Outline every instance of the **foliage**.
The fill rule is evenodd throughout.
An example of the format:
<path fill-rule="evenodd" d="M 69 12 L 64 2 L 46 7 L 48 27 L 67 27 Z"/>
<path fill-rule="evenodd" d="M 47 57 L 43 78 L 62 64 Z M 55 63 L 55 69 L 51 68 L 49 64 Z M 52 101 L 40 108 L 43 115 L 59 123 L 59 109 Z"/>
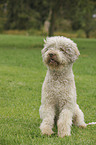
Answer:
<path fill-rule="evenodd" d="M 41 53 L 41 49 L 43 46 L 43 37 L 39 37 L 35 36 L 34 37 L 24 36 L 0 35 L 0 144 L 3 145 L 34 145 L 63 145 L 63 144 L 70 145 L 78 144 L 87 145 L 94 145 L 96 141 L 95 136 L 96 131 L 96 126 L 94 125 L 89 126 L 85 129 L 81 129 L 72 125 L 72 136 L 63 138 L 58 138 L 57 133 L 57 129 L 58 128 L 54 127 L 55 134 L 51 136 L 42 136 L 40 132 L 39 126 L 41 121 L 39 114 L 39 110 L 41 95 L 41 89 L 44 78 L 46 73 L 46 69 L 42 62 Z M 95 85 L 96 79 L 96 63 L 95 65 L 96 59 L 96 39 L 73 39 L 77 44 L 81 54 L 79 58 L 74 65 L 73 69 L 74 71 L 77 89 L 77 100 L 80 107 L 84 113 L 85 117 L 85 122 L 87 123 L 91 122 L 96 121 L 95 111 L 96 101 L 96 83 Z"/>
<path fill-rule="evenodd" d="M 83 30 L 84 28 L 85 34 L 86 32 L 86 37 L 89 38 L 89 34 L 91 31 L 96 29 L 96 20 L 94 20 L 92 16 L 94 11 L 94 7 L 93 6 L 95 5 L 92 5 L 92 2 L 87 0 L 84 4 L 84 8 L 86 9 L 83 9 L 82 15 L 83 13 L 82 18 L 82 25 L 81 23 Z M 86 4 L 87 1 L 87 6 Z"/>
<path fill-rule="evenodd" d="M 83 29 L 85 31 L 86 37 L 89 37 L 89 33 L 95 29 L 96 29 L 96 20 L 94 20 L 92 16 L 95 12 L 96 4 L 94 1 L 95 0 L 84 0 L 86 1 L 82 0 L 81 1 L 75 0 L 67 0 L 65 3 L 64 7 L 61 7 L 64 9 L 63 16 L 64 14 L 64 18 L 71 20 L 72 28 L 74 30 Z M 69 12 L 68 10 L 69 8 Z"/>
<path fill-rule="evenodd" d="M 94 30 L 95 27 L 96 29 L 95 21 L 92 17 L 92 16 L 94 13 L 94 11 L 96 7 L 96 2 L 95 4 L 94 0 L 84 0 L 86 1 L 82 0 L 81 1 L 75 0 L 65 0 L 67 1 L 61 0 L 56 0 L 55 2 L 53 1 L 50 2 L 51 14 L 50 23 L 49 36 L 52 36 L 54 33 L 56 26 L 56 20 L 59 20 L 61 24 L 62 23 L 64 19 L 69 19 L 67 20 L 71 21 L 72 28 L 73 30 L 77 30 L 82 28 L 85 32 L 86 33 L 86 37 L 90 37 L 89 36 L 90 31 Z M 63 29 L 62 30 L 63 32 Z"/>
<path fill-rule="evenodd" d="M 79 0 L 81 1 L 75 0 L 52 0 L 46 1 L 48 0 L 34 0 L 36 1 L 28 0 L 21 0 L 17 1 L 13 0 L 2 0 L 0 4 L 0 28 L 1 30 L 5 29 L 9 30 L 10 29 L 17 30 L 15 29 L 24 30 L 30 30 L 28 29 L 40 30 L 44 27 L 44 23 L 46 20 L 50 22 L 50 26 L 48 26 L 49 30 L 49 34 L 47 35 L 51 36 L 54 35 L 54 32 L 59 30 L 64 32 L 65 31 L 69 30 L 70 31 L 71 29 L 76 31 L 80 29 L 82 29 L 85 31 L 86 35 L 86 37 L 89 37 L 90 36 L 90 32 L 95 30 L 96 28 L 96 24 L 95 26 L 96 20 L 96 18 L 93 19 L 92 15 L 96 13 L 95 11 L 96 7 L 96 1 L 94 0 Z"/>
<path fill-rule="evenodd" d="M 5 1 L 6 0 L 0 2 L 0 31 L 1 33 L 4 29 L 4 26 L 6 22 L 6 6 Z"/>
<path fill-rule="evenodd" d="M 46 2 L 41 0 L 32 1 L 30 0 L 21 0 L 17 1 L 13 0 L 8 0 L 6 1 L 7 5 L 7 21 L 5 27 L 7 29 L 28 29 L 33 27 L 35 29 L 40 29 L 45 20 L 47 15 L 47 11 L 48 11 L 47 9 L 48 5 L 46 5 Z"/>

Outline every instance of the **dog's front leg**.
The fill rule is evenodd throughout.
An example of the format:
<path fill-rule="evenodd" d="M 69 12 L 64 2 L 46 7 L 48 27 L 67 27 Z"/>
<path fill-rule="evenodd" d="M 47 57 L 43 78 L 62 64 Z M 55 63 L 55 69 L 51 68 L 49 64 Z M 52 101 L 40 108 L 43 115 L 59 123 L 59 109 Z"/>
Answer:
<path fill-rule="evenodd" d="M 40 116 L 43 121 L 42 122 L 40 126 L 40 127 L 42 134 L 50 135 L 54 133 L 52 130 L 54 123 L 55 111 L 54 107 L 52 107 L 48 105 L 41 105 L 39 112 L 40 110 Z"/>
<path fill-rule="evenodd" d="M 70 136 L 71 135 L 71 131 L 72 119 L 73 114 L 69 109 L 65 109 L 61 111 L 63 112 L 60 113 L 59 119 L 57 123 L 58 129 L 58 136 L 62 137 L 63 138 L 65 136 Z"/>
<path fill-rule="evenodd" d="M 77 104 L 76 103 L 75 108 L 73 119 L 74 124 L 80 127 L 85 128 L 87 126 L 85 122 L 84 121 L 84 114 L 83 113 Z"/>

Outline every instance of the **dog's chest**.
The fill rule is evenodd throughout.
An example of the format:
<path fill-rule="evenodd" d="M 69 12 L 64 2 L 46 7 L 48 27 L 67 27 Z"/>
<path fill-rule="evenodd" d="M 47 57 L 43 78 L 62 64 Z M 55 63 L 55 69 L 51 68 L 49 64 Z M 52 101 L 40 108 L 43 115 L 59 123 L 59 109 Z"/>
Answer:
<path fill-rule="evenodd" d="M 58 80 L 49 79 L 47 82 L 47 88 L 46 88 L 48 92 L 50 95 L 48 96 L 53 96 L 53 99 L 55 96 L 55 99 L 60 97 L 61 99 L 61 97 L 66 98 L 66 95 L 67 97 L 69 92 L 70 92 L 71 81 L 69 81 L 66 79 L 56 79 Z"/>
<path fill-rule="evenodd" d="M 42 102 L 45 102 L 49 104 L 56 105 L 54 106 L 58 109 L 57 110 L 59 109 L 60 112 L 65 105 L 69 106 L 69 109 L 72 105 L 73 104 L 74 104 L 76 96 L 76 90 L 75 86 L 74 77 L 73 79 L 61 77 L 60 79 L 60 77 L 55 79 L 54 78 L 50 76 L 51 77 L 46 76 L 48 77 L 45 77 L 45 80 L 43 84 L 42 93 Z M 67 105 L 68 103 L 69 105 Z"/>

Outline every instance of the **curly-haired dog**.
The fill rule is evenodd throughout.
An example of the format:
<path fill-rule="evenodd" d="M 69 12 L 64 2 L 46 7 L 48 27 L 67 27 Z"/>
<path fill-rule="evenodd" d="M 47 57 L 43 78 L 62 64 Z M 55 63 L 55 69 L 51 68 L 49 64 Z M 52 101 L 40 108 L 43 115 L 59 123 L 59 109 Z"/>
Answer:
<path fill-rule="evenodd" d="M 42 53 L 43 60 L 45 64 L 48 68 L 47 72 L 42 88 L 42 96 L 40 110 L 40 116 L 43 121 L 42 122 L 40 126 L 40 127 L 42 134 L 45 134 L 50 135 L 54 132 L 52 130 L 54 123 L 54 119 L 57 118 L 58 136 L 62 137 L 66 136 L 70 136 L 72 121 L 73 119 L 74 124 L 80 127 L 86 128 L 86 125 L 84 121 L 84 117 L 83 113 L 80 109 L 76 102 L 76 90 L 73 72 L 72 69 L 73 64 L 80 54 L 76 44 L 71 40 L 68 38 L 61 36 L 56 36 L 54 37 L 50 37 L 45 40 L 45 44 Z"/>

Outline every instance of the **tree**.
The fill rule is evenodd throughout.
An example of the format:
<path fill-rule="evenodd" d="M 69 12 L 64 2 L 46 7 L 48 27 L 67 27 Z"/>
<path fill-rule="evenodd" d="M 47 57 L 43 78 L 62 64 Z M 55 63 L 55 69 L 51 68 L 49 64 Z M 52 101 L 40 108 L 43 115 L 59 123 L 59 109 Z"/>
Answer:
<path fill-rule="evenodd" d="M 30 17 L 30 11 L 29 4 L 29 0 L 28 1 L 24 0 L 18 0 L 20 1 L 16 0 L 18 1 L 12 0 L 7 0 L 7 21 L 5 27 L 7 29 L 27 29 L 28 27 L 28 25 Z"/>
<path fill-rule="evenodd" d="M 28 0 L 16 0 L 18 1 L 12 0 L 7 0 L 7 22 L 5 27 L 8 29 L 28 29 L 32 28 L 36 29 L 40 29 L 45 20 L 47 15 L 48 15 L 48 6 L 46 2 L 46 0 L 34 0 L 36 1 Z"/>
<path fill-rule="evenodd" d="M 2 0 L 4 1 L 0 1 L 0 31 L 3 31 L 5 23 L 6 23 L 6 0 Z"/>
<path fill-rule="evenodd" d="M 54 0 L 56 1 L 52 0 L 48 1 L 50 2 L 50 14 L 51 12 L 50 21 L 49 33 L 49 37 L 50 36 L 54 35 L 55 27 L 56 17 L 57 19 L 58 13 L 59 13 L 62 6 L 62 1 L 64 0 Z"/>
<path fill-rule="evenodd" d="M 95 1 L 93 0 L 79 0 L 81 1 L 75 0 L 67 0 L 65 4 L 65 8 L 64 13 L 66 13 L 66 14 L 65 18 L 70 19 L 72 24 L 72 29 L 74 30 L 83 29 L 85 32 L 87 38 L 89 38 L 89 35 L 91 31 L 95 28 L 96 28 L 95 26 L 96 26 L 94 19 L 93 20 L 92 16 L 94 12 L 94 10 L 96 7 L 94 7 Z M 68 12 L 68 7 L 71 10 L 69 11 Z"/>
<path fill-rule="evenodd" d="M 94 3 L 96 7 L 96 3 L 95 0 L 65 0 L 48 0 L 34 0 L 36 1 L 30 0 L 3 0 L 1 4 L 0 2 L 0 9 L 1 7 L 3 8 L 2 5 L 7 4 L 7 21 L 4 21 L 5 19 L 4 9 L 1 10 L 0 12 L 2 16 L 1 15 L 0 19 L 2 19 L 0 23 L 2 27 L 6 26 L 4 27 L 7 29 L 36 29 L 40 30 L 44 24 L 45 20 L 47 20 L 48 19 L 50 23 L 49 32 L 49 36 L 55 35 L 54 34 L 55 29 L 56 31 L 56 26 L 57 26 L 57 29 L 60 24 L 56 25 L 57 20 L 58 22 L 59 23 L 59 21 L 63 24 L 64 24 L 64 20 L 66 20 L 70 21 L 70 25 L 72 25 L 72 29 L 75 30 L 82 29 L 85 31 L 86 35 L 86 37 L 89 37 L 90 31 L 92 31 L 95 26 L 94 22 L 95 22 L 92 16 L 95 8 L 94 5 Z M 3 23 L 1 24 L 1 22 L 5 22 Z"/>
<path fill-rule="evenodd" d="M 96 28 L 96 23 L 93 18 L 92 16 L 94 11 L 94 6 L 92 2 L 93 1 L 87 0 L 86 0 L 86 4 L 85 2 L 84 5 L 82 13 L 82 28 L 85 32 L 87 38 L 89 38 L 90 34 L 91 31 L 95 29 L 93 28 Z"/>
<path fill-rule="evenodd" d="M 62 19 L 67 19 L 71 20 L 72 28 L 74 30 L 83 29 L 85 31 L 86 37 L 90 37 L 89 36 L 90 31 L 92 31 L 94 27 L 94 21 L 92 17 L 93 11 L 95 9 L 94 6 L 95 0 L 79 0 L 81 1 L 75 0 L 54 0 L 56 1 L 51 1 L 50 4 L 51 12 L 50 27 L 49 32 L 49 36 L 52 36 L 54 33 L 56 23 L 55 23 L 58 18 L 58 16 L 64 18 Z"/>

